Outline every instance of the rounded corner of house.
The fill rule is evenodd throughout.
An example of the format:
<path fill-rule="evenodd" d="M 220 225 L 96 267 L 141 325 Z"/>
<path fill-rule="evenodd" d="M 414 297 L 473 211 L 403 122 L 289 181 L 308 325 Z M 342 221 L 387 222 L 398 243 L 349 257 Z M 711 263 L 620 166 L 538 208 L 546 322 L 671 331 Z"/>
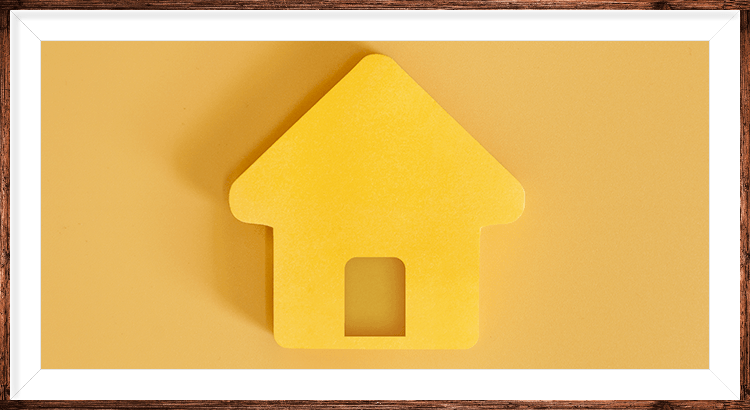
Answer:
<path fill-rule="evenodd" d="M 275 341 L 280 347 L 288 349 L 295 349 L 300 347 L 296 346 L 295 346 L 291 344 L 278 332 L 274 331 L 273 336 Z"/>
<path fill-rule="evenodd" d="M 474 348 L 477 344 L 479 340 L 479 336 L 477 332 L 471 336 L 463 343 L 456 349 L 466 350 Z"/>

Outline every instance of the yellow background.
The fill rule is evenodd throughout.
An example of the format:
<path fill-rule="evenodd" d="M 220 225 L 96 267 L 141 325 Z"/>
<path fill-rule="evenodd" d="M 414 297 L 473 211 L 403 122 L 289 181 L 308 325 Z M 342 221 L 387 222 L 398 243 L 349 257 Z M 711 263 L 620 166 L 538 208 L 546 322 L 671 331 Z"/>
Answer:
<path fill-rule="evenodd" d="M 212 43 L 42 42 L 42 368 L 708 368 L 708 42 L 465 43 L 453 42 L 321 43 Z M 526 209 L 518 222 L 484 228 L 481 235 L 479 343 L 469 350 L 300 350 L 279 348 L 271 333 L 272 229 L 240 222 L 230 214 L 227 195 L 230 183 L 364 56 L 374 52 L 390 55 L 519 181 L 526 191 Z"/>

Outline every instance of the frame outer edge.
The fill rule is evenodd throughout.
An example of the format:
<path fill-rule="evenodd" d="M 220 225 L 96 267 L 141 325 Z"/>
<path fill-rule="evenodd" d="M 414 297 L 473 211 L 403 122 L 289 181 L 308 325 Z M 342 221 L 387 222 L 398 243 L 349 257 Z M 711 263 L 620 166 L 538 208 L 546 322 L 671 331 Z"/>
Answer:
<path fill-rule="evenodd" d="M 522 407 L 527 408 L 650 408 L 668 410 L 675 408 L 750 408 L 750 340 L 750 324 L 748 320 L 748 282 L 750 278 L 750 244 L 748 224 L 749 213 L 748 204 L 750 179 L 750 10 L 741 10 L 740 50 L 741 66 L 740 70 L 741 146 L 741 245 L 741 393 L 740 402 L 624 401 L 577 402 L 555 401 L 521 402 L 488 401 L 480 402 L 421 402 L 431 407 L 480 408 Z M 222 5 L 222 1 L 192 4 L 178 1 L 166 1 L 146 4 L 136 1 L 122 3 L 96 2 L 88 5 L 78 2 L 28 1 L 27 8 L 58 9 L 177 9 L 181 8 L 196 9 L 243 9 L 266 8 L 272 9 L 339 8 L 346 9 L 369 8 L 470 8 L 474 9 L 491 8 L 606 8 L 611 9 L 730 8 L 750 8 L 747 1 L 713 2 L 696 2 L 692 4 L 670 1 L 617 2 L 553 1 L 547 7 L 543 3 L 522 1 L 515 4 L 504 1 L 465 2 L 459 1 L 416 2 L 407 7 L 399 1 L 386 1 L 377 5 L 340 2 L 312 2 L 308 4 L 276 4 L 272 1 L 262 1 L 245 4 Z M 0 1 L 0 10 L 0 146 L 0 251 L 0 337 L 0 400 L 10 400 L 10 325 L 9 321 L 10 295 L 10 100 L 10 4 L 15 2 Z M 420 402 L 371 402 L 366 401 L 300 402 L 262 402 L 244 402 L 245 406 L 253 408 L 274 408 L 278 406 L 321 408 L 344 405 L 354 408 L 411 407 Z M 199 404 L 194 402 L 152 402 L 139 402 L 148 407 L 175 408 Z M 38 407 L 77 407 L 91 402 L 42 401 L 37 403 Z M 130 407 L 134 402 L 116 402 L 106 401 L 96 403 L 101 406 Z M 242 404 L 242 402 L 201 402 L 202 405 L 221 407 Z"/>
<path fill-rule="evenodd" d="M 744 401 L 750 399 L 750 328 L 748 318 L 748 282 L 750 278 L 750 247 L 748 235 L 748 193 L 750 185 L 750 118 L 750 58 L 750 11 L 742 10 L 740 18 L 740 104 L 741 126 L 740 155 L 741 183 L 740 200 L 741 259 L 740 263 L 741 277 L 741 369 L 741 386 L 740 399 Z"/>
<path fill-rule="evenodd" d="M 9 9 L 0 9 L 0 84 L 0 103 L 3 107 L 0 111 L 0 177 L 2 181 L 0 188 L 0 400 L 8 400 L 10 396 L 10 325 L 9 321 L 10 293 L 10 248 L 9 244 L 10 234 L 10 117 L 10 26 L 9 22 L 10 14 Z"/>
<path fill-rule="evenodd" d="M 437 9 L 460 10 L 528 9 L 651 10 L 733 10 L 750 9 L 750 0 L 563 0 L 308 0 L 304 1 L 266 0 L 248 0 L 244 1 L 226 0 L 91 0 L 0 0 L 0 10 L 6 11 L 12 9 L 71 10 L 178 10 L 183 9 L 206 10 L 281 10 L 285 9 L 304 10 L 334 10 L 338 9 L 359 10 L 409 9 L 432 10 Z"/>

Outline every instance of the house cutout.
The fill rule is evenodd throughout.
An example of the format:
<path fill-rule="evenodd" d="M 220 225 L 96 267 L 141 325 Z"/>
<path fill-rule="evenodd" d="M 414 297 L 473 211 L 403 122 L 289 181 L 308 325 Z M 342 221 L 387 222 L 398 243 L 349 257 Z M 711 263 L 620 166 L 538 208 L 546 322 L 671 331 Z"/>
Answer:
<path fill-rule="evenodd" d="M 484 226 L 514 222 L 523 211 L 525 198 L 522 185 L 390 58 L 375 54 L 364 58 L 232 184 L 229 196 L 230 208 L 235 217 L 244 222 L 271 226 L 274 230 L 274 337 L 280 346 L 294 348 L 441 349 L 471 348 L 478 339 L 479 269 L 480 229 Z M 403 263 L 404 335 L 346 335 L 346 265 L 356 258 L 395 258 Z"/>

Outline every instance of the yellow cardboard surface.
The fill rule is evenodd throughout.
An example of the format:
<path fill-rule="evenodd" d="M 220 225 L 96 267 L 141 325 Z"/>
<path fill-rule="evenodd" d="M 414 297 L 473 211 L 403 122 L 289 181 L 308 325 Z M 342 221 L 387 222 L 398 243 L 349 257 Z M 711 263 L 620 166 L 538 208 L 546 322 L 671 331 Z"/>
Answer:
<path fill-rule="evenodd" d="M 41 46 L 41 143 L 42 179 L 41 367 L 46 369 L 199 368 L 252 369 L 293 368 L 708 368 L 708 207 L 709 203 L 708 130 L 708 42 L 43 42 Z M 523 215 L 513 223 L 481 228 L 479 279 L 479 341 L 471 349 L 284 349 L 273 338 L 273 229 L 240 222 L 232 215 L 227 202 L 230 185 L 368 54 L 389 55 L 523 185 L 527 200 Z"/>
<path fill-rule="evenodd" d="M 524 191 L 518 181 L 502 166 L 389 57 L 373 54 L 362 60 L 231 185 L 229 200 L 233 214 L 242 221 L 274 227 L 274 337 L 281 346 L 298 348 L 470 348 L 478 339 L 479 228 L 515 221 L 524 208 Z M 406 336 L 354 337 L 345 335 L 344 267 L 350 259 L 359 257 L 396 257 L 404 263 L 406 271 Z"/>

